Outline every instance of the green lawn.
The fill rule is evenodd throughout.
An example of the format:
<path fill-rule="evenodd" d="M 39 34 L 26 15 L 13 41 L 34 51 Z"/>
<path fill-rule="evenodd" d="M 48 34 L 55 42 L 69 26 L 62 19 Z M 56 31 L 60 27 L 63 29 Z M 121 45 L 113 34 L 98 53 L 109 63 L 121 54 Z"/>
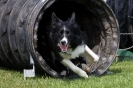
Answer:
<path fill-rule="evenodd" d="M 46 78 L 42 76 L 37 76 L 34 78 L 29 78 L 26 80 L 24 80 L 23 75 L 23 73 L 19 71 L 13 71 L 8 69 L 2 68 L 0 68 L 0 88 L 132 88 L 133 86 L 133 61 L 125 61 L 121 62 L 113 62 L 113 63 L 110 68 L 110 72 L 111 71 L 115 73 L 111 75 L 106 75 L 98 77 L 90 77 L 87 79 L 80 79 L 82 78 L 76 79 L 62 79 L 50 78 L 46 77 Z"/>

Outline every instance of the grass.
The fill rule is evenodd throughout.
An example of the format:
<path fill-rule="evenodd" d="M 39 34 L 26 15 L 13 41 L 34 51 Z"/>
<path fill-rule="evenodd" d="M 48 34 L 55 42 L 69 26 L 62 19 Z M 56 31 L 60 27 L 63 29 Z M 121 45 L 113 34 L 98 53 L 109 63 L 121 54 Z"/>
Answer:
<path fill-rule="evenodd" d="M 10 70 L 5 68 L 0 68 L 0 88 L 132 88 L 133 86 L 133 61 L 125 61 L 121 62 L 113 62 L 113 63 L 110 67 L 110 71 L 111 71 L 115 74 L 110 75 L 106 75 L 98 77 L 93 77 L 91 76 L 87 79 L 81 79 L 83 78 L 75 79 L 59 79 L 47 77 L 40 76 L 38 75 L 34 78 L 29 78 L 26 80 L 24 80 L 23 75 L 23 73 L 19 71 Z"/>

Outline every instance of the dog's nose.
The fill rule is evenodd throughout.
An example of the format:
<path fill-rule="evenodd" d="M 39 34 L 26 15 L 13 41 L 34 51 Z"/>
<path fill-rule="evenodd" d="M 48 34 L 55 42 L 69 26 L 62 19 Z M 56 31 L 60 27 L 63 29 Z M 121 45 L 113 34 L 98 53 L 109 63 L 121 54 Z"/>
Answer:
<path fill-rule="evenodd" d="M 66 41 L 61 41 L 61 44 L 64 45 L 66 44 Z"/>

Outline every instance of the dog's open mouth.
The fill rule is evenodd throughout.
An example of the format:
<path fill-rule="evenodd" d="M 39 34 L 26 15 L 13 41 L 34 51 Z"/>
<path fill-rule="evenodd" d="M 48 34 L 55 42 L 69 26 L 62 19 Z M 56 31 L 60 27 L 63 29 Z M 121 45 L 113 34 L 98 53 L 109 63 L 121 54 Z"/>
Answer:
<path fill-rule="evenodd" d="M 60 44 L 59 45 L 59 46 L 62 52 L 67 52 L 67 49 L 69 44 L 64 45 Z"/>

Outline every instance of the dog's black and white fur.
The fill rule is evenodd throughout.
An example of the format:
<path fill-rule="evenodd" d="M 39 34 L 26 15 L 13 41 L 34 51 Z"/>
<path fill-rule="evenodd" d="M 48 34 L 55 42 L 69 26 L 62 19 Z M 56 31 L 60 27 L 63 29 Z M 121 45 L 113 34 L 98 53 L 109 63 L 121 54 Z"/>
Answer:
<path fill-rule="evenodd" d="M 75 21 L 75 14 L 73 11 L 71 18 L 70 17 L 67 21 L 63 21 L 58 18 L 53 12 L 52 15 L 51 19 L 52 19 L 50 27 L 49 39 L 52 52 L 54 53 L 54 55 L 58 61 L 71 70 L 80 76 L 84 78 L 88 78 L 88 76 L 86 72 L 80 68 L 74 65 L 70 60 L 71 59 L 75 59 L 77 57 L 81 56 L 87 58 L 85 59 L 89 59 L 91 57 L 95 60 L 93 61 L 98 61 L 99 59 L 99 57 L 87 46 L 85 42 L 86 42 L 84 38 L 84 33 L 81 32 L 80 28 L 76 22 Z"/>

